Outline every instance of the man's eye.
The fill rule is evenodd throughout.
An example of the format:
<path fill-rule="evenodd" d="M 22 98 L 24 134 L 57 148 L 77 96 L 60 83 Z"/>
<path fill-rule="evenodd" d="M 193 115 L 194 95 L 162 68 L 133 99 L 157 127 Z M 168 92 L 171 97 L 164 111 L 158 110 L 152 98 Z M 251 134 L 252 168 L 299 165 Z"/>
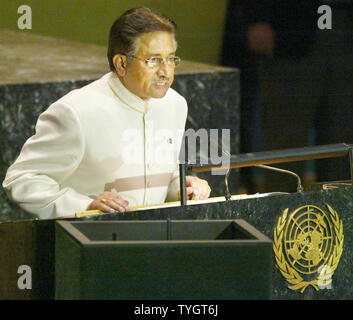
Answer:
<path fill-rule="evenodd" d="M 154 64 L 158 64 L 160 60 L 161 59 L 156 57 L 152 57 L 148 59 L 150 63 Z"/>

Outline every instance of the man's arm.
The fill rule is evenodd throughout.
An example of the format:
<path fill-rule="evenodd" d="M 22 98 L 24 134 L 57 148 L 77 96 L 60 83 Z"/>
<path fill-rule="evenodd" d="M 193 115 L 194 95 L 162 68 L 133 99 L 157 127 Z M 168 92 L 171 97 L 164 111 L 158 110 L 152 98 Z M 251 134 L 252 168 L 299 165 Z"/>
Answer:
<path fill-rule="evenodd" d="M 36 215 L 40 218 L 44 219 L 71 215 L 75 212 L 85 210 L 92 201 L 92 199 L 84 195 L 78 193 L 70 187 L 62 187 L 61 183 L 65 181 L 77 168 L 82 158 L 84 151 L 84 140 L 78 119 L 74 111 L 70 107 L 63 103 L 55 103 L 45 112 L 39 117 L 36 127 L 36 134 L 29 139 L 24 145 L 18 158 L 15 162 L 8 170 L 3 185 L 11 200 L 15 201 L 25 210 Z"/>

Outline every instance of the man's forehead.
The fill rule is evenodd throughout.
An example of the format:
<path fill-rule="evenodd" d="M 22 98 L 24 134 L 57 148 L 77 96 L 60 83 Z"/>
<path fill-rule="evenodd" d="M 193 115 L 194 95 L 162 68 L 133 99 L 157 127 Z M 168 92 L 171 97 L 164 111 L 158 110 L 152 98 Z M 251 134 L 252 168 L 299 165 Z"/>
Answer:
<path fill-rule="evenodd" d="M 174 35 L 170 33 L 161 31 L 157 31 L 155 32 L 146 33 L 142 35 L 137 39 L 138 47 L 138 52 L 148 54 L 157 55 L 166 54 L 166 53 L 170 54 L 175 53 L 176 48 L 175 47 Z"/>

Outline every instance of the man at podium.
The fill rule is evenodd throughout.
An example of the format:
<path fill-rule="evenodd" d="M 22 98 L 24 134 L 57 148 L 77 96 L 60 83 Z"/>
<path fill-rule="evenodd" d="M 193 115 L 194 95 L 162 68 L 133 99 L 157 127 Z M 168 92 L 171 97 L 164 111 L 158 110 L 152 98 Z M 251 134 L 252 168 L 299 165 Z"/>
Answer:
<path fill-rule="evenodd" d="M 155 204 L 178 199 L 179 188 L 178 179 L 178 157 L 187 114 L 187 104 L 185 99 L 170 87 L 174 78 L 174 70 L 181 59 L 175 55 L 177 46 L 175 38 L 176 24 L 171 20 L 147 8 L 136 8 L 126 12 L 113 23 L 109 35 L 108 58 L 111 72 L 81 89 L 71 91 L 54 103 L 40 116 L 36 125 L 36 133 L 26 141 L 17 160 L 8 170 L 3 185 L 10 198 L 26 210 L 43 219 L 69 216 L 78 211 L 99 210 L 105 212 L 129 211 L 130 206 Z M 186 182 L 188 198 L 207 199 L 211 191 L 207 181 L 188 175 Z"/>

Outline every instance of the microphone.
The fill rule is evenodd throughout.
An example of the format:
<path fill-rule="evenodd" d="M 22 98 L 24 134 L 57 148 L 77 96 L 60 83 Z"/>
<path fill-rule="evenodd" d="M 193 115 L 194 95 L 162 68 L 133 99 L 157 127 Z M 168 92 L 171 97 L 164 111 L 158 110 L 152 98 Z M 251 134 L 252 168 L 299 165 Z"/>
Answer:
<path fill-rule="evenodd" d="M 271 170 L 274 171 L 285 173 L 289 174 L 296 177 L 297 179 L 297 192 L 302 192 L 304 191 L 302 185 L 300 177 L 295 173 L 291 171 L 283 169 L 282 169 L 275 167 L 264 165 L 256 165 L 256 167 L 258 167 Z"/>
<path fill-rule="evenodd" d="M 296 177 L 297 179 L 297 192 L 303 192 L 304 190 L 302 186 L 301 180 L 298 174 L 295 173 L 291 171 L 270 166 L 266 165 L 256 165 L 256 167 L 259 167 L 265 169 L 283 173 L 289 174 Z M 210 144 L 212 144 L 216 146 L 218 151 L 218 148 L 220 144 L 222 146 L 221 150 L 223 155 L 225 155 L 230 158 L 231 156 L 229 152 L 228 152 L 226 148 L 223 149 L 223 141 L 218 140 L 217 142 L 213 137 L 210 136 Z M 226 200 L 230 200 L 232 199 L 228 184 L 228 179 L 230 172 L 231 167 L 228 167 L 225 176 L 225 196 Z"/>
<path fill-rule="evenodd" d="M 266 165 L 256 165 L 256 167 L 258 167 L 278 172 L 289 174 L 296 177 L 297 179 L 297 192 L 303 192 L 304 190 L 302 186 L 301 180 L 298 174 L 295 173 L 291 171 L 270 166 Z M 226 200 L 231 200 L 231 195 L 229 191 L 228 183 L 228 179 L 230 172 L 230 168 L 228 168 L 225 175 L 225 196 Z M 230 158 L 231 156 L 227 149 L 223 150 L 223 143 L 218 140 L 218 142 L 216 141 L 211 137 L 210 138 L 210 142 L 211 142 L 217 146 L 217 150 L 220 143 L 222 147 L 222 154 L 223 154 Z"/>

